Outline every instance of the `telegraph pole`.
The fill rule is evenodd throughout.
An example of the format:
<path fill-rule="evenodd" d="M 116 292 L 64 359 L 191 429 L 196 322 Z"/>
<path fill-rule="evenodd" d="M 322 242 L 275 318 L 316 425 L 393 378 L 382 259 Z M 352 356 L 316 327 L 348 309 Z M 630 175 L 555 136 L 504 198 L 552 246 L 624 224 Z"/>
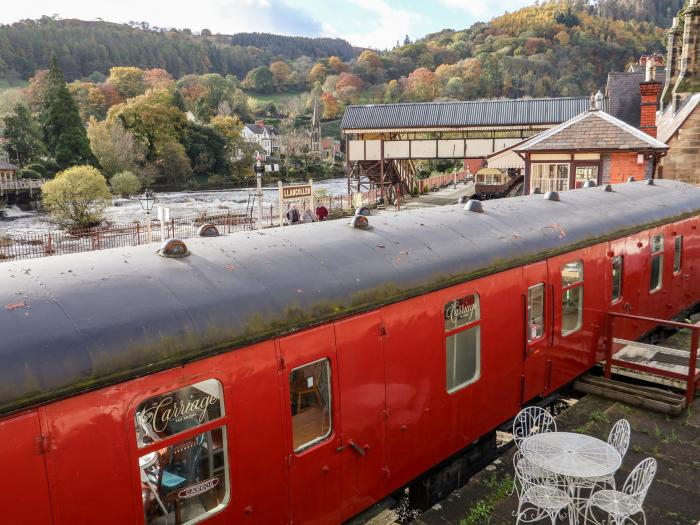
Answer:
<path fill-rule="evenodd" d="M 262 163 L 260 152 L 257 152 L 256 157 L 256 161 L 254 166 L 254 170 L 256 174 L 257 187 L 256 194 L 258 198 L 257 226 L 257 229 L 262 229 L 263 209 L 262 175 L 264 171 L 264 167 Z"/>

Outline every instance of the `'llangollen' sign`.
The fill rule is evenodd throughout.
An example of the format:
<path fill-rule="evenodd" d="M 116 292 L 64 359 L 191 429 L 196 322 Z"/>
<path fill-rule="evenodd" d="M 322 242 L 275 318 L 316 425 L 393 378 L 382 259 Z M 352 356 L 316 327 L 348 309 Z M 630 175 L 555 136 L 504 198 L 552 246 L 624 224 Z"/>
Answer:
<path fill-rule="evenodd" d="M 300 185 L 282 187 L 282 198 L 286 200 L 287 199 L 293 199 L 306 197 L 310 197 L 312 194 L 312 188 L 310 184 Z"/>

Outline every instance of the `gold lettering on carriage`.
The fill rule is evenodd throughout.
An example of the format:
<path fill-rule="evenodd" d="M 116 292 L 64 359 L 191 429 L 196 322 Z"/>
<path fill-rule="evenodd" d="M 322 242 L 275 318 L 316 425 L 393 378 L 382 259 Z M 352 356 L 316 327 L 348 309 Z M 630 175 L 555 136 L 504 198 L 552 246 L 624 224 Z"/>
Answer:
<path fill-rule="evenodd" d="M 194 485 L 189 486 L 178 492 L 178 498 L 185 499 L 194 497 L 209 491 L 216 487 L 219 482 L 219 478 L 215 478 L 217 477 L 205 480 Z"/>
<path fill-rule="evenodd" d="M 200 424 L 204 421 L 208 407 L 219 402 L 219 397 L 208 395 L 185 401 L 181 400 L 177 401 L 171 396 L 163 398 L 155 405 L 149 408 L 142 413 L 142 419 L 146 424 L 150 424 L 155 432 L 163 432 L 171 422 L 179 422 L 190 419 L 194 420 Z"/>
<path fill-rule="evenodd" d="M 478 304 L 472 295 L 471 297 L 450 302 L 445 308 L 445 319 L 450 321 L 453 326 L 463 325 L 478 319 Z"/>

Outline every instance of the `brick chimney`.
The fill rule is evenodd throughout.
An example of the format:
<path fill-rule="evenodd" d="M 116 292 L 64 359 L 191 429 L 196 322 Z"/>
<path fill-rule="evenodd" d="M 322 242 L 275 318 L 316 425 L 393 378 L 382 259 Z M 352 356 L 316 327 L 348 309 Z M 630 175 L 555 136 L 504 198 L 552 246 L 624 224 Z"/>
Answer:
<path fill-rule="evenodd" d="M 656 139 L 657 133 L 656 115 L 658 108 L 658 103 L 662 88 L 662 84 L 656 80 L 656 60 L 646 60 L 646 74 L 645 81 L 640 83 L 641 101 L 641 106 L 640 129 Z"/>

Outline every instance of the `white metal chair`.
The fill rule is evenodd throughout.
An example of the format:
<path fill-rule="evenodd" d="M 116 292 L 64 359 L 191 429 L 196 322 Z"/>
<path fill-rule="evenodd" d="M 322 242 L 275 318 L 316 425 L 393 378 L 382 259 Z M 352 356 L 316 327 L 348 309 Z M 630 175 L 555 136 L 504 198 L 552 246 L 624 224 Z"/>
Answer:
<path fill-rule="evenodd" d="M 631 428 L 629 422 L 624 419 L 619 419 L 613 426 L 606 441 L 620 454 L 621 458 L 624 458 L 629 446 L 631 435 Z M 604 489 L 606 485 L 615 490 L 616 484 L 614 474 L 609 475 L 596 478 L 591 478 L 581 481 L 581 488 L 595 488 L 596 485 L 601 485 Z"/>
<path fill-rule="evenodd" d="M 553 474 L 545 472 L 544 477 L 524 477 L 519 478 L 522 483 L 518 506 L 516 513 L 516 525 L 522 522 L 527 523 L 538 521 L 547 516 L 551 521 L 552 525 L 556 525 L 557 520 L 564 509 L 572 506 L 572 499 L 566 491 L 559 488 L 559 479 Z"/>
<path fill-rule="evenodd" d="M 546 479 L 552 475 L 545 470 L 535 465 L 523 455 L 521 451 L 517 450 L 513 456 L 514 478 L 513 486 L 508 495 L 516 494 L 519 500 L 528 485 L 537 484 L 539 480 Z"/>
<path fill-rule="evenodd" d="M 544 409 L 536 406 L 523 408 L 516 416 L 513 423 L 513 438 L 517 447 L 520 448 L 521 442 L 528 437 L 543 432 L 557 432 L 556 423 L 552 415 Z"/>
<path fill-rule="evenodd" d="M 640 513 L 642 517 L 642 523 L 646 525 L 646 518 L 643 508 L 643 503 L 657 470 L 657 461 L 653 458 L 647 458 L 639 463 L 628 476 L 621 491 L 613 490 L 602 490 L 594 493 L 587 503 L 585 513 L 587 523 L 590 515 L 593 522 L 598 523 L 593 514 L 593 509 L 597 508 L 607 513 L 610 525 L 622 525 L 628 521 L 634 524 L 638 523 L 631 518 Z"/>

